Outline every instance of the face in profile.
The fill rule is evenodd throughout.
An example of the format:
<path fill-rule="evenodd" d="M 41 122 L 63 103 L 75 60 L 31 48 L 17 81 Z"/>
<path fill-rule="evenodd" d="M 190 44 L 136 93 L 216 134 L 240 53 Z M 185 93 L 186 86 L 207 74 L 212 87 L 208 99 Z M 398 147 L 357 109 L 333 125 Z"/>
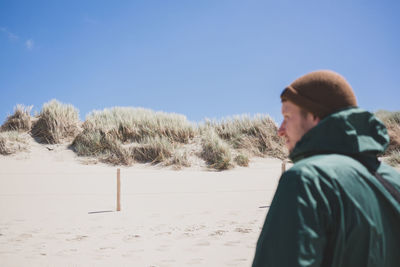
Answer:
<path fill-rule="evenodd" d="M 284 101 L 282 104 L 282 109 L 283 121 L 278 131 L 278 135 L 285 138 L 285 145 L 291 153 L 297 143 L 303 136 L 307 132 L 316 125 L 321 120 L 310 113 L 302 111 L 300 107 L 290 101 Z"/>

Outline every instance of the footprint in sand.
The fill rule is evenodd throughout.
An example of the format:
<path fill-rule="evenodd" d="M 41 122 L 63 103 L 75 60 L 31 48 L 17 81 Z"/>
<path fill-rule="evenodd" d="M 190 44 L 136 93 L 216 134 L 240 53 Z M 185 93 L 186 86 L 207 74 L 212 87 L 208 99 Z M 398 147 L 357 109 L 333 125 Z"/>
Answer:
<path fill-rule="evenodd" d="M 210 246 L 210 242 L 209 242 L 205 240 L 203 241 L 199 241 L 201 242 L 196 243 L 196 246 Z"/>
<path fill-rule="evenodd" d="M 196 235 L 192 232 L 184 232 L 182 235 L 182 237 L 192 237 Z"/>
<path fill-rule="evenodd" d="M 146 250 L 143 249 L 133 249 L 135 250 L 130 250 L 125 253 L 124 252 L 121 256 L 125 258 L 133 258 L 131 257 L 141 258 L 142 253 Z"/>
<path fill-rule="evenodd" d="M 66 239 L 66 241 L 81 241 L 89 237 L 85 235 L 78 235 L 75 237 L 70 239 Z"/>
<path fill-rule="evenodd" d="M 225 233 L 229 231 L 223 230 L 218 230 L 216 231 L 215 231 L 209 234 L 209 236 L 221 236 L 225 234 Z"/>
<path fill-rule="evenodd" d="M 172 234 L 172 232 L 159 232 L 161 233 L 156 233 L 155 236 L 167 236 Z"/>
<path fill-rule="evenodd" d="M 183 231 L 188 232 L 192 232 L 201 230 L 206 228 L 206 226 L 204 225 L 193 225 L 188 227 Z"/>
<path fill-rule="evenodd" d="M 73 233 L 70 232 L 59 232 L 55 234 L 59 235 L 69 235 Z"/>
<path fill-rule="evenodd" d="M 255 224 L 259 221 L 257 220 L 253 220 L 248 223 L 250 224 Z"/>
<path fill-rule="evenodd" d="M 8 239 L 8 242 L 15 243 L 23 242 L 24 240 L 24 238 L 22 238 L 19 236 L 17 237 L 16 237 Z"/>
<path fill-rule="evenodd" d="M 141 236 L 137 234 L 133 235 L 128 235 L 123 238 L 123 240 L 127 242 L 127 241 L 136 240 L 134 239 L 139 239 Z"/>
<path fill-rule="evenodd" d="M 153 232 L 158 232 L 168 227 L 166 226 L 168 225 L 163 224 L 159 224 L 159 225 L 152 227 L 149 229 Z"/>
<path fill-rule="evenodd" d="M 224 244 L 226 246 L 235 246 L 241 243 L 241 241 L 239 240 L 235 241 L 229 241 Z"/>
<path fill-rule="evenodd" d="M 117 248 L 114 247 L 100 247 L 99 250 L 113 250 Z"/>
<path fill-rule="evenodd" d="M 246 233 L 251 233 L 252 231 L 252 229 L 245 228 L 241 228 L 239 227 L 235 229 L 235 232 Z"/>
<path fill-rule="evenodd" d="M 34 236 L 32 234 L 24 233 L 22 234 L 21 235 L 20 233 L 19 238 L 26 239 L 31 238 Z"/>

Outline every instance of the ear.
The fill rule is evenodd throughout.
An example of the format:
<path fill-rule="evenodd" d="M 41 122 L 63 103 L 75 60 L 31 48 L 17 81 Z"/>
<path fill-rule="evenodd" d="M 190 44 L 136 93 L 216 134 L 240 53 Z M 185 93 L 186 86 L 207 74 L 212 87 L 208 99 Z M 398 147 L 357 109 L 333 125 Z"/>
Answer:
<path fill-rule="evenodd" d="M 308 121 L 310 126 L 313 127 L 317 125 L 320 121 L 321 119 L 315 115 L 309 112 L 307 114 L 307 121 Z"/>
<path fill-rule="evenodd" d="M 319 123 L 321 119 L 315 115 L 311 115 L 313 116 L 313 120 L 312 121 L 315 127 L 318 123 Z"/>

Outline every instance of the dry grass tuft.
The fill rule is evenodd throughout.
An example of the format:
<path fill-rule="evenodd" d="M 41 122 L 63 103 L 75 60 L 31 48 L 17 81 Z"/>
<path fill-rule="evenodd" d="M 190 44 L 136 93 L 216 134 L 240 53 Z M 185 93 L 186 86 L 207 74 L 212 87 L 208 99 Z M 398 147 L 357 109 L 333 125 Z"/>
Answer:
<path fill-rule="evenodd" d="M 9 155 L 14 154 L 21 151 L 27 151 L 29 150 L 29 146 L 28 139 L 29 135 L 25 133 L 23 133 L 16 131 L 7 131 L 5 132 L 0 132 L 0 154 L 5 155 Z"/>
<path fill-rule="evenodd" d="M 397 111 L 393 112 L 384 110 L 380 110 L 376 112 L 375 115 L 386 124 L 400 124 L 400 111 Z"/>
<path fill-rule="evenodd" d="M 192 124 L 182 115 L 171 113 L 157 112 L 141 108 L 116 107 L 100 111 L 95 111 L 89 114 L 83 124 L 84 130 L 75 139 L 72 145 L 79 155 L 103 157 L 107 154 L 106 161 L 111 162 L 117 161 L 120 157 L 120 164 L 129 165 L 134 161 L 150 163 L 154 163 L 166 162 L 172 156 L 174 149 L 175 143 L 188 143 L 190 139 L 194 137 L 196 130 Z"/>
<path fill-rule="evenodd" d="M 375 113 L 375 114 L 378 118 L 382 120 L 386 127 L 390 138 L 390 142 L 388 147 L 384 155 L 387 156 L 387 155 L 391 155 L 392 152 L 396 152 L 394 154 L 399 151 L 400 151 L 400 112 L 391 112 L 382 110 Z"/>
<path fill-rule="evenodd" d="M 234 159 L 235 162 L 240 166 L 244 167 L 248 167 L 249 165 L 249 160 L 248 156 L 243 154 L 238 154 L 240 155 L 237 155 Z"/>
<path fill-rule="evenodd" d="M 163 137 L 155 136 L 157 137 L 149 137 L 145 139 L 140 143 L 136 145 L 130 147 L 130 151 L 133 158 L 135 160 L 142 163 L 150 163 L 154 164 L 164 162 L 172 156 L 173 146 L 167 138 Z"/>
<path fill-rule="evenodd" d="M 277 127 L 270 117 L 261 115 L 255 117 L 243 116 L 223 120 L 219 122 L 207 122 L 200 127 L 196 127 L 185 119 L 187 118 L 181 115 L 158 112 L 140 108 L 129 108 L 117 107 L 90 113 L 83 124 L 84 130 L 74 139 L 73 146 L 78 155 L 93 156 L 101 158 L 107 155 L 106 162 L 118 162 L 119 156 L 121 164 L 130 164 L 134 161 L 150 163 L 164 163 L 164 165 L 175 165 L 179 168 L 189 166 L 192 159 L 188 160 L 188 154 L 184 147 L 193 147 L 191 140 L 199 139 L 200 151 L 198 156 L 205 160 L 210 167 L 220 170 L 229 169 L 236 163 L 241 166 L 248 166 L 250 155 L 279 157 L 283 159 L 286 155 L 282 141 L 277 135 Z M 238 156 L 232 162 L 232 153 Z"/>
<path fill-rule="evenodd" d="M 214 122 L 207 121 L 203 127 L 206 128 L 212 128 L 221 138 L 229 143 L 234 149 L 244 150 L 252 155 L 259 156 L 268 156 L 280 158 L 287 158 L 287 153 L 282 139 L 278 137 L 277 132 L 278 128 L 275 122 L 267 115 L 259 115 L 252 117 L 245 115 L 241 116 L 237 116 L 225 119 L 219 122 L 212 121 Z"/>
<path fill-rule="evenodd" d="M 167 160 L 165 165 L 168 166 L 174 166 L 175 169 L 181 169 L 184 167 L 190 167 L 191 165 L 191 163 L 189 159 L 189 155 L 187 151 L 183 150 L 174 150 L 172 156 Z"/>
<path fill-rule="evenodd" d="M 27 132 L 31 130 L 32 124 L 30 113 L 32 109 L 33 106 L 31 106 L 17 105 L 14 109 L 14 114 L 9 116 L 8 117 L 5 122 L 1 127 L 0 130 L 3 131 L 12 131 Z"/>
<path fill-rule="evenodd" d="M 117 139 L 111 135 L 100 131 L 95 131 L 83 130 L 75 139 L 72 144 L 72 146 L 77 154 L 80 156 L 91 156 L 99 158 L 99 160 L 103 162 L 108 163 L 115 165 L 132 165 L 132 159 L 129 150 L 122 146 L 122 143 Z"/>
<path fill-rule="evenodd" d="M 400 150 L 400 125 L 389 125 L 387 126 L 389 137 L 390 135 L 390 142 L 387 151 L 389 153 L 393 151 Z"/>
<path fill-rule="evenodd" d="M 32 135 L 40 141 L 40 142 L 52 144 L 60 143 L 64 141 L 72 139 L 78 134 L 79 130 L 79 114 L 77 109 L 71 105 L 67 104 L 63 104 L 56 100 L 52 100 L 49 102 L 44 104 L 37 121 L 33 126 L 31 131 Z"/>
<path fill-rule="evenodd" d="M 400 150 L 394 150 L 387 154 L 388 157 L 385 160 L 388 164 L 392 166 L 396 166 L 400 165 Z"/>
<path fill-rule="evenodd" d="M 123 142 L 139 142 L 146 138 L 159 137 L 167 138 L 172 142 L 187 143 L 195 134 L 195 130 L 192 124 L 188 121 L 184 115 L 172 113 L 156 112 L 148 109 L 124 107 L 116 107 L 109 109 L 105 109 L 102 111 L 94 111 L 88 115 L 83 125 L 84 129 L 91 130 L 98 130 L 112 135 Z"/>
<path fill-rule="evenodd" d="M 202 151 L 201 156 L 210 166 L 210 167 L 214 168 L 218 170 L 225 170 L 234 166 L 231 163 L 232 156 L 231 155 L 230 146 L 217 135 L 213 130 L 209 130 L 203 135 L 202 142 L 202 146 L 203 150 Z"/>
<path fill-rule="evenodd" d="M 207 121 L 200 126 L 189 122 L 184 115 L 172 113 L 156 112 L 148 109 L 125 107 L 118 107 L 91 112 L 82 125 L 79 120 L 78 110 L 71 105 L 63 104 L 56 99 L 44 104 L 39 114 L 34 117 L 30 117 L 31 107 L 17 105 L 13 115 L 9 116 L 0 131 L 3 131 L 0 141 L 0 154 L 10 154 L 26 148 L 25 143 L 15 134 L 8 133 L 9 130 L 28 132 L 39 142 L 54 144 L 73 140 L 71 146 L 78 155 L 92 157 L 91 161 L 95 160 L 116 165 L 130 165 L 136 162 L 157 164 L 161 163 L 165 166 L 173 166 L 178 169 L 184 167 L 189 167 L 193 164 L 197 166 L 207 166 L 220 170 L 229 169 L 236 164 L 240 166 L 248 166 L 250 156 L 269 156 L 283 158 L 287 156 L 282 139 L 277 136 L 277 126 L 269 116 L 263 115 L 252 117 L 244 115 L 211 122 Z"/>

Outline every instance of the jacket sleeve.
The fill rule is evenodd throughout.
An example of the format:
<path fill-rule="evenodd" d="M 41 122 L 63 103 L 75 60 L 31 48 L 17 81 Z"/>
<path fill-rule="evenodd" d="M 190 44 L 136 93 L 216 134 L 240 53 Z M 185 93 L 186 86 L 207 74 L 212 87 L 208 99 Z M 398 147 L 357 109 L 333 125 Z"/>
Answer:
<path fill-rule="evenodd" d="M 281 267 L 286 266 L 290 267 L 301 266 L 321 266 L 326 242 L 325 225 L 327 225 L 327 219 L 324 210 L 327 206 L 321 189 L 318 183 L 318 179 L 309 179 L 302 174 L 295 170 L 289 170 L 283 174 L 281 178 L 259 238 L 253 263 L 253 267 L 267 266 L 272 267 L 277 266 Z"/>

